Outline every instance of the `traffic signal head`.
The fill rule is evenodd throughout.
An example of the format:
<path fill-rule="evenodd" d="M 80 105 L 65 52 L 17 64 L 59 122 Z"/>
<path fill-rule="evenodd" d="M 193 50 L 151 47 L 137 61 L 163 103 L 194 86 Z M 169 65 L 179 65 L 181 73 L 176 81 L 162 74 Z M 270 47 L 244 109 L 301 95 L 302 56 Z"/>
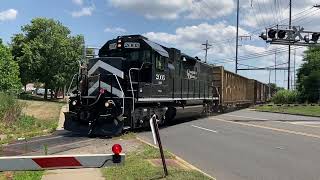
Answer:
<path fill-rule="evenodd" d="M 272 29 L 271 28 L 268 32 L 268 37 L 272 39 L 274 39 L 277 32 L 276 30 Z"/>
<path fill-rule="evenodd" d="M 258 37 L 260 37 L 264 40 L 267 40 L 267 35 L 264 33 L 260 33 L 262 34 Z"/>
<path fill-rule="evenodd" d="M 320 34 L 320 33 L 313 33 L 312 36 L 311 40 L 315 42 L 317 42 L 319 38 Z"/>
<path fill-rule="evenodd" d="M 287 32 L 283 30 L 279 30 L 278 34 L 278 38 L 283 39 L 285 37 L 286 33 Z"/>

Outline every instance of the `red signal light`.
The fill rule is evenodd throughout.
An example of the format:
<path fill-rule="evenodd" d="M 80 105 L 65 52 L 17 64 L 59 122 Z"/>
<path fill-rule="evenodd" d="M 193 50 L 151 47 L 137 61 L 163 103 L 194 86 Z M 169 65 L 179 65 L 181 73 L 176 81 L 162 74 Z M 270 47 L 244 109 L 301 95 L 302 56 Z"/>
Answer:
<path fill-rule="evenodd" d="M 119 155 L 122 151 L 122 148 L 120 144 L 114 144 L 112 147 L 112 151 L 115 155 Z"/>

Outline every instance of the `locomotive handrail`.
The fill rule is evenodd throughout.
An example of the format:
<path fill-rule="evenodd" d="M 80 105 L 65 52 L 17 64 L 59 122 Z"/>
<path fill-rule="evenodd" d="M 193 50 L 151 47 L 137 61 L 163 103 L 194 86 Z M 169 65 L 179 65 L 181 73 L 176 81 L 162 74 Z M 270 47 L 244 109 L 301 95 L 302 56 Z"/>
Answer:
<path fill-rule="evenodd" d="M 124 114 L 125 102 L 124 97 L 125 95 L 119 80 L 117 76 L 114 74 L 112 75 L 114 75 L 116 79 L 120 89 L 122 93 L 122 99 L 123 103 L 122 112 L 121 116 L 125 115 Z"/>
<path fill-rule="evenodd" d="M 78 73 L 74 74 L 68 89 L 67 94 L 69 94 L 70 89 L 76 75 L 79 75 L 77 74 Z"/>
<path fill-rule="evenodd" d="M 132 108 L 131 113 L 135 112 L 134 111 L 134 103 L 135 105 L 134 94 L 133 87 L 131 75 L 131 70 L 135 70 L 140 71 L 141 67 L 140 69 L 138 68 L 130 68 L 129 71 L 129 78 L 131 90 L 132 96 Z"/>

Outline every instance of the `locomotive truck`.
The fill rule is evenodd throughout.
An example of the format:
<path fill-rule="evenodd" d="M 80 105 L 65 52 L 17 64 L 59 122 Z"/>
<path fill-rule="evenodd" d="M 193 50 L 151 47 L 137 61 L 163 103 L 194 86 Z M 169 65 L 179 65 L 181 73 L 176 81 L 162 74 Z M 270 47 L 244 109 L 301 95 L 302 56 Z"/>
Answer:
<path fill-rule="evenodd" d="M 149 119 L 155 114 L 159 123 L 165 123 L 173 121 L 176 115 L 183 114 L 206 113 L 222 109 L 229 104 L 225 103 L 226 94 L 223 89 L 226 88 L 227 80 L 217 83 L 215 67 L 206 63 L 201 62 L 199 58 L 189 56 L 174 48 L 169 48 L 156 43 L 140 35 L 117 36 L 118 37 L 105 43 L 99 50 L 98 57 L 90 59 L 87 64 L 81 67 L 78 74 L 75 75 L 76 79 L 76 88 L 73 92 L 74 96 L 69 98 L 69 111 L 65 113 L 65 118 L 64 129 L 75 132 L 85 132 L 90 136 L 112 136 L 120 134 L 125 129 L 133 129 L 149 126 Z M 249 99 L 245 102 L 254 103 L 254 99 Z M 225 73 L 221 73 L 222 78 Z M 237 91 L 238 87 L 233 91 Z"/>

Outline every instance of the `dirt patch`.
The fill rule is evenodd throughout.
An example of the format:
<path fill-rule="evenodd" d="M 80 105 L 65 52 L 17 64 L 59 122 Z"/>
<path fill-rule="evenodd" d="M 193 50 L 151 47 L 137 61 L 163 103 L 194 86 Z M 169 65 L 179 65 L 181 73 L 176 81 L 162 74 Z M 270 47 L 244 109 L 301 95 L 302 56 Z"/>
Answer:
<path fill-rule="evenodd" d="M 18 101 L 26 105 L 25 106 L 23 109 L 23 113 L 29 116 L 32 116 L 38 119 L 45 120 L 57 120 L 59 119 L 60 111 L 61 107 L 65 104 L 63 103 L 52 102 L 44 101 L 38 101 L 24 100 L 20 100 Z"/>

